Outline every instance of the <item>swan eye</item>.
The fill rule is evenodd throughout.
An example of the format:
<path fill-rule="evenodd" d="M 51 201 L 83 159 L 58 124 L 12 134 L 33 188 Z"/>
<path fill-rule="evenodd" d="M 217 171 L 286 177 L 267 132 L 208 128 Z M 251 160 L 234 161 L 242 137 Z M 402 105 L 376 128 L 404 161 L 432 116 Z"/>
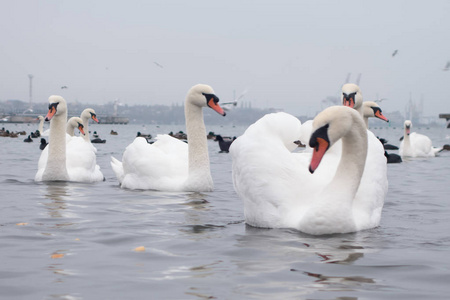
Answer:
<path fill-rule="evenodd" d="M 328 144 L 327 150 L 329 146 L 329 142 L 328 133 L 329 124 L 327 124 L 323 126 L 314 131 L 312 135 L 311 136 L 309 144 L 311 148 L 316 148 L 314 149 L 318 150 L 319 144 L 318 139 L 321 139 L 327 142 Z"/>
<path fill-rule="evenodd" d="M 59 102 L 55 103 L 53 103 L 49 104 L 49 110 L 53 108 L 53 109 L 57 110 L 57 105 L 58 107 Z"/>
<path fill-rule="evenodd" d="M 202 93 L 205 97 L 207 102 L 208 102 L 212 99 L 216 105 L 219 101 L 219 99 L 216 95 L 212 94 Z"/>

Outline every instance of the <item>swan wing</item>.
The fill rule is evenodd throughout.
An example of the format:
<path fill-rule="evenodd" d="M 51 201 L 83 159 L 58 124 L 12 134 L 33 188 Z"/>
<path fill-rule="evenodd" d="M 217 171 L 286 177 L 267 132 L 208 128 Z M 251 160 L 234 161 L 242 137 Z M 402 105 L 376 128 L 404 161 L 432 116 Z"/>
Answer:
<path fill-rule="evenodd" d="M 179 140 L 168 135 L 158 135 L 154 144 L 148 144 L 145 138 L 138 137 L 126 148 L 122 158 L 123 174 L 122 187 L 132 189 L 149 189 L 173 191 L 181 189 L 182 185 L 187 178 L 188 172 L 188 148 L 187 144 Z"/>

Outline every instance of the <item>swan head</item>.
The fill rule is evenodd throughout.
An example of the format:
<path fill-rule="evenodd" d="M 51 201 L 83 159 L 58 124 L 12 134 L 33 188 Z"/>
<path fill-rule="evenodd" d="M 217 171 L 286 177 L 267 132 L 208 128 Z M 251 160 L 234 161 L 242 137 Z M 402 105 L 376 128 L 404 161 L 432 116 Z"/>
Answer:
<path fill-rule="evenodd" d="M 53 95 L 49 97 L 49 110 L 45 118 L 46 121 L 50 121 L 54 116 L 60 115 L 67 112 L 67 107 L 66 102 L 63 97 L 57 95 Z"/>
<path fill-rule="evenodd" d="M 68 127 L 73 131 L 74 128 L 78 128 L 78 129 L 81 133 L 81 134 L 85 135 L 83 121 L 81 118 L 77 117 L 73 117 L 71 118 L 70 118 L 67 124 L 67 128 Z"/>
<path fill-rule="evenodd" d="M 90 108 L 86 108 L 85 111 L 84 109 L 81 115 L 81 118 L 88 120 L 91 119 L 98 123 L 99 123 L 99 120 L 98 120 L 94 109 Z"/>
<path fill-rule="evenodd" d="M 201 84 L 197 84 L 189 90 L 186 98 L 186 102 L 188 102 L 199 107 L 210 107 L 215 111 L 223 116 L 227 115 L 218 103 L 219 99 L 214 93 L 213 89 L 209 85 Z"/>
<path fill-rule="evenodd" d="M 406 120 L 404 123 L 404 128 L 407 135 L 409 135 L 412 127 L 412 122 L 410 120 Z"/>
<path fill-rule="evenodd" d="M 313 154 L 309 168 L 309 170 L 312 174 L 316 170 L 327 150 L 342 137 L 346 135 L 351 129 L 355 120 L 359 120 L 362 124 L 362 120 L 357 111 L 351 108 L 344 106 L 333 106 L 324 110 L 314 118 L 311 137 L 309 143 L 310 147 L 313 148 Z"/>
<path fill-rule="evenodd" d="M 363 103 L 363 113 L 364 117 L 374 117 L 378 118 L 387 122 L 389 122 L 389 121 L 382 113 L 382 111 L 378 104 L 372 101 L 366 101 L 364 102 Z"/>
<path fill-rule="evenodd" d="M 343 106 L 348 106 L 357 110 L 362 106 L 363 100 L 362 94 L 360 89 L 358 85 L 352 83 L 348 83 L 343 85 L 341 98 Z"/>

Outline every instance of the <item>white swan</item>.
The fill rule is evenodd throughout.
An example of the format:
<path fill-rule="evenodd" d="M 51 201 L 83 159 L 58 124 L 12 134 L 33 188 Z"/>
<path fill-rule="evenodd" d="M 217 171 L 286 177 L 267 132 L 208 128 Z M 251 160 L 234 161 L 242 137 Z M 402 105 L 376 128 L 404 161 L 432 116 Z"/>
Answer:
<path fill-rule="evenodd" d="M 39 125 L 38 129 L 40 134 L 42 135 L 44 131 L 43 128 L 43 126 L 45 119 L 44 117 L 40 115 L 41 116 L 38 116 L 39 121 Z"/>
<path fill-rule="evenodd" d="M 300 121 L 286 113 L 268 114 L 249 127 L 230 147 L 233 161 L 233 182 L 237 193 L 244 202 L 245 218 L 249 225 L 268 228 L 294 228 L 310 234 L 326 234 L 351 232 L 371 228 L 378 226 L 385 194 L 383 190 L 357 193 L 366 189 L 360 183 L 364 168 L 367 150 L 367 131 L 361 117 L 354 110 L 341 106 L 334 106 L 326 109 L 315 118 L 313 124 L 313 133 L 309 144 L 314 148 L 313 154 L 305 153 L 290 153 L 296 145 L 292 143 L 301 132 Z M 323 154 L 341 137 L 343 147 L 340 160 Z M 309 161 L 311 170 L 314 174 L 308 172 Z M 261 138 L 261 132 L 265 133 Z"/>
<path fill-rule="evenodd" d="M 83 122 L 85 133 L 84 137 L 83 135 L 84 140 L 90 143 L 89 123 L 90 118 L 91 119 L 98 123 L 99 123 L 99 121 L 96 116 L 95 110 L 91 108 L 88 108 L 84 109 L 80 116 L 80 117 L 83 121 Z"/>
<path fill-rule="evenodd" d="M 351 83 L 347 83 L 342 86 L 342 93 L 341 97 L 342 103 L 345 107 L 346 106 L 353 108 L 359 112 L 362 117 L 364 113 L 363 110 L 363 99 L 361 91 L 358 85 Z"/>
<path fill-rule="evenodd" d="M 382 110 L 381 109 L 377 103 L 372 101 L 364 101 L 363 104 L 363 116 L 366 127 L 366 128 L 370 127 L 368 125 L 369 118 L 378 118 L 384 121 L 389 122 L 389 120 L 382 114 Z"/>
<path fill-rule="evenodd" d="M 111 165 L 122 188 L 135 189 L 149 189 L 167 191 L 210 191 L 214 188 L 211 175 L 205 127 L 202 108 L 208 106 L 225 117 L 225 113 L 218 103 L 219 99 L 215 96 L 212 88 L 207 85 L 200 84 L 192 87 L 187 93 L 185 105 L 185 113 L 188 144 L 168 135 L 157 135 L 155 143 L 150 145 L 144 138 L 138 137 L 125 149 L 121 162 L 111 156 Z"/>
<path fill-rule="evenodd" d="M 72 117 L 67 121 L 66 128 L 66 132 L 69 136 L 73 137 L 74 135 L 75 128 L 78 128 L 82 135 L 85 135 L 84 127 L 82 118 L 76 117 Z"/>
<path fill-rule="evenodd" d="M 50 140 L 49 145 L 42 151 L 38 165 L 38 171 L 35 177 L 35 181 L 50 181 L 59 180 L 79 182 L 92 182 L 103 181 L 104 177 L 99 167 L 96 163 L 96 150 L 91 144 L 87 142 L 81 137 L 73 136 L 74 128 L 78 128 L 84 136 L 83 121 L 78 117 L 73 117 L 68 121 L 66 125 L 62 122 L 55 126 L 51 125 L 55 123 L 54 119 L 59 116 L 53 118 L 47 114 L 47 118 L 51 119 L 50 132 Z M 68 177 L 57 175 L 57 178 L 67 178 L 65 179 L 45 179 L 44 175 L 48 165 L 52 165 L 52 161 L 57 157 L 60 165 L 52 167 L 52 173 L 58 174 L 66 172 Z M 55 96 L 61 99 L 51 97 L 52 105 L 58 100 L 56 110 L 61 111 L 65 105 L 63 97 Z M 52 131 L 56 128 L 56 134 Z M 59 118 L 63 121 L 63 116 Z M 67 118 L 67 114 L 64 118 Z"/>
<path fill-rule="evenodd" d="M 424 135 L 413 132 L 411 134 L 412 123 L 409 119 L 404 122 L 404 137 L 400 144 L 399 148 L 399 152 L 400 156 L 405 157 L 432 157 L 442 150 L 442 148 L 435 148 L 432 146 L 432 142 L 430 138 Z"/>
<path fill-rule="evenodd" d="M 50 126 L 49 145 L 42 151 L 38 166 L 38 170 L 35 176 L 35 181 L 68 181 L 69 177 L 66 166 L 66 143 L 65 138 L 66 134 L 65 131 L 67 116 L 67 108 L 66 101 L 60 96 L 53 95 L 49 97 L 49 111 L 45 119 L 50 121 Z M 49 158 L 42 162 L 43 155 Z"/>

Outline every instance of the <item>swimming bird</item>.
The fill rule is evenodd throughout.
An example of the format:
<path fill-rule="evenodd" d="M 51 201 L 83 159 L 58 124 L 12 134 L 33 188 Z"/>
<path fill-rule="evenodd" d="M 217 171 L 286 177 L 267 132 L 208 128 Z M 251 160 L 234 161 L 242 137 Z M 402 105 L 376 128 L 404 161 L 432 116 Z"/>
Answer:
<path fill-rule="evenodd" d="M 27 135 L 29 136 L 25 139 L 24 138 L 24 142 L 33 142 L 32 137 L 31 139 L 31 135 Z"/>
<path fill-rule="evenodd" d="M 232 143 L 233 143 L 234 139 L 230 139 L 224 140 L 224 138 L 220 135 L 216 135 L 215 138 L 216 141 L 218 141 L 220 150 L 221 150 L 220 153 L 227 153 L 229 152 L 229 148 Z"/>
<path fill-rule="evenodd" d="M 50 127 L 49 144 L 41 154 L 38 165 L 38 170 L 35 176 L 35 181 L 68 181 L 69 177 L 66 165 L 66 143 L 65 138 L 66 134 L 65 131 L 67 116 L 67 108 L 66 101 L 60 96 L 54 95 L 49 97 L 49 110 L 45 118 L 48 121 L 50 121 Z M 45 150 L 49 151 L 46 156 L 49 159 L 43 159 Z"/>
<path fill-rule="evenodd" d="M 364 102 L 363 103 L 363 115 L 364 121 L 366 125 L 366 128 L 368 128 L 368 120 L 371 116 L 372 117 L 378 118 L 384 121 L 389 122 L 389 121 L 382 113 L 380 106 L 376 103 L 372 101 L 366 101 Z"/>
<path fill-rule="evenodd" d="M 50 104 L 48 113 L 45 119 L 50 120 L 50 139 L 49 144 L 42 152 L 38 164 L 38 171 L 35 177 L 35 181 L 64 181 L 87 182 L 93 182 L 105 180 L 101 172 L 100 168 L 96 163 L 96 149 L 89 143 L 85 141 L 83 137 L 71 136 L 69 132 L 73 132 L 74 128 L 79 128 L 82 134 L 84 134 L 82 121 L 80 117 L 72 117 L 66 125 L 67 113 L 67 106 L 65 100 L 60 96 L 51 96 L 49 99 Z"/>
<path fill-rule="evenodd" d="M 387 163 L 401 163 L 402 161 L 402 160 L 401 156 L 394 153 L 389 153 L 386 151 L 384 152 L 387 160 Z"/>
<path fill-rule="evenodd" d="M 66 133 L 70 136 L 72 137 L 76 135 L 74 135 L 75 128 L 76 128 L 80 131 L 82 135 L 85 135 L 84 127 L 82 118 L 76 117 L 72 117 L 67 121 L 66 128 Z"/>
<path fill-rule="evenodd" d="M 413 132 L 411 134 L 412 123 L 409 119 L 404 122 L 404 137 L 400 144 L 399 151 L 400 156 L 405 157 L 431 157 L 435 156 L 438 152 L 442 151 L 442 148 L 435 148 L 432 146 L 432 142 L 430 138 L 424 135 Z"/>
<path fill-rule="evenodd" d="M 89 130 L 89 120 L 91 119 L 98 123 L 99 123 L 99 120 L 98 120 L 94 109 L 90 108 L 85 108 L 79 117 L 83 120 L 84 130 L 86 134 L 83 137 L 85 140 L 86 141 L 90 143 Z"/>
<path fill-rule="evenodd" d="M 48 144 L 45 139 L 46 138 L 41 138 L 39 148 L 41 149 L 39 150 L 44 150 Z"/>
<path fill-rule="evenodd" d="M 312 133 L 309 143 L 314 153 L 291 153 L 296 146 L 293 142 L 301 133 L 301 122 L 291 115 L 284 113 L 268 114 L 249 127 L 242 136 L 238 137 L 229 148 L 232 158 L 232 174 L 235 190 L 244 202 L 244 211 L 246 223 L 255 227 L 272 228 L 293 228 L 314 235 L 351 232 L 376 227 L 379 223 L 386 190 L 383 178 L 386 174 L 374 174 L 370 181 L 362 182 L 368 146 L 366 129 L 362 118 L 355 110 L 342 106 L 332 106 L 317 115 L 313 122 Z M 334 153 L 327 153 L 338 140 L 342 140 L 342 150 L 337 158 Z M 370 172 L 377 173 L 381 171 L 374 168 Z"/>
<path fill-rule="evenodd" d="M 121 162 L 111 156 L 111 165 L 122 188 L 135 189 L 147 189 L 167 191 L 213 191 L 213 181 L 211 176 L 205 126 L 203 118 L 203 107 L 209 107 L 225 117 L 225 113 L 218 103 L 219 99 L 209 85 L 199 84 L 194 86 L 188 91 L 185 103 L 185 113 L 188 144 L 168 135 L 158 135 L 154 144 L 148 144 L 145 139 L 138 137 L 125 149 Z"/>

